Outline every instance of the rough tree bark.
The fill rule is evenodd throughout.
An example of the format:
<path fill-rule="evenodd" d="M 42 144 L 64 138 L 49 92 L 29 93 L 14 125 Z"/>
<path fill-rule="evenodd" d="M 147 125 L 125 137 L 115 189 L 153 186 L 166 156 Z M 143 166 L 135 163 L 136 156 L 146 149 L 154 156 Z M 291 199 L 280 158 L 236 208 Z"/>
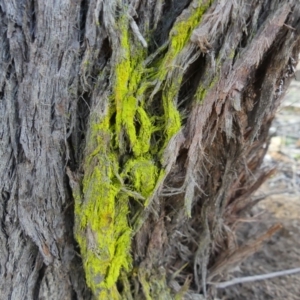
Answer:
<path fill-rule="evenodd" d="M 254 203 L 251 194 L 272 171 L 260 168 L 268 141 L 268 130 L 283 93 L 287 87 L 299 53 L 300 7 L 298 0 L 230 0 L 226 1 L 190 0 L 48 0 L 0 0 L 0 170 L 1 190 L 0 213 L 1 218 L 0 247 L 0 299 L 188 299 L 201 299 L 202 295 L 210 297 L 214 292 L 208 282 L 220 280 L 220 274 L 251 252 L 270 232 L 247 246 L 237 247 L 234 242 L 234 223 L 239 214 Z"/>

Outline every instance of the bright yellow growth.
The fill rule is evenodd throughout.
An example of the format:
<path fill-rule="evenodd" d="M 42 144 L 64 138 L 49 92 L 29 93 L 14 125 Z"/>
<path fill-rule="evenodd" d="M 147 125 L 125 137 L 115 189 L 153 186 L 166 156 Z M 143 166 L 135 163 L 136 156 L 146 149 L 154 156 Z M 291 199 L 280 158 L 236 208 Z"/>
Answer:
<path fill-rule="evenodd" d="M 179 131 L 181 125 L 180 118 L 180 114 L 174 103 L 177 99 L 178 94 L 183 78 L 183 72 L 177 72 L 175 78 L 170 79 L 168 76 L 169 72 L 174 68 L 181 68 L 184 66 L 177 66 L 176 59 L 180 54 L 189 40 L 193 30 L 200 23 L 202 16 L 210 4 L 209 1 L 206 5 L 202 5 L 200 0 L 198 5 L 187 18 L 180 21 L 175 24 L 170 33 L 170 43 L 168 51 L 161 64 L 157 78 L 158 76 L 159 86 L 163 80 L 166 80 L 166 86 L 163 91 L 163 103 L 165 114 L 166 123 L 165 126 L 165 130 L 167 137 L 167 143 L 173 135 Z"/>
<path fill-rule="evenodd" d="M 86 153 L 84 164 L 84 177 L 82 183 L 82 197 L 75 196 L 75 236 L 80 246 L 87 282 L 97 299 L 122 299 L 115 284 L 122 273 L 131 271 L 131 260 L 130 251 L 132 230 L 128 223 L 129 213 L 129 201 L 139 201 L 141 210 L 148 205 L 154 190 L 164 177 L 164 171 L 161 165 L 161 158 L 164 150 L 170 140 L 179 130 L 181 126 L 180 113 L 175 105 L 182 79 L 182 74 L 175 80 L 168 79 L 168 74 L 177 58 L 189 40 L 192 31 L 199 23 L 202 15 L 206 8 L 199 5 L 188 18 L 176 23 L 170 35 L 170 41 L 168 50 L 163 59 L 157 63 L 157 68 L 146 68 L 143 63 L 147 56 L 147 52 L 140 44 L 135 44 L 130 32 L 126 12 L 117 22 L 120 39 L 119 49 L 113 49 L 118 53 L 116 66 L 114 71 L 113 90 L 110 100 L 109 112 L 100 121 L 96 111 L 91 117 L 90 130 L 87 138 Z M 153 81 L 156 82 L 155 92 L 162 91 L 162 116 L 148 110 L 146 104 L 150 96 Z M 146 283 L 143 289 L 147 290 Z M 153 140 L 155 134 L 157 140 Z"/>
<path fill-rule="evenodd" d="M 121 192 L 121 184 L 116 175 L 118 167 L 117 158 L 115 154 L 111 152 L 109 144 L 106 142 L 110 137 L 108 117 L 100 125 L 91 125 L 90 139 L 88 143 L 93 145 L 94 149 L 87 157 L 85 164 L 85 175 L 83 181 L 83 188 L 84 202 L 75 202 L 75 211 L 76 217 L 75 232 L 76 238 L 80 246 L 86 275 L 86 280 L 88 285 L 99 299 L 119 299 L 119 295 L 115 285 L 119 275 L 121 267 L 128 271 L 131 266 L 131 259 L 129 253 L 129 249 L 131 237 L 131 230 L 127 224 L 128 204 L 128 197 Z"/>
<path fill-rule="evenodd" d="M 127 162 L 124 169 L 123 174 L 124 179 L 128 179 L 131 188 L 135 191 L 139 193 L 146 199 L 151 195 L 155 187 L 158 176 L 158 169 L 151 160 L 143 157 L 138 159 L 132 159 Z"/>

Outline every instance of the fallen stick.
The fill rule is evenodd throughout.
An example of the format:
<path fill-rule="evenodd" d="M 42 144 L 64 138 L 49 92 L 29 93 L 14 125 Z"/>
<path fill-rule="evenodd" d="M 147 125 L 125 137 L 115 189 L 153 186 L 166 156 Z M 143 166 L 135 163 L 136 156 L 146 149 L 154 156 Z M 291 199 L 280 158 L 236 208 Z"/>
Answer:
<path fill-rule="evenodd" d="M 209 283 L 212 284 L 217 288 L 224 288 L 237 284 L 241 283 L 250 282 L 268 279 L 280 276 L 295 274 L 300 272 L 300 268 L 293 268 L 295 269 L 291 269 L 275 272 L 259 275 L 249 276 L 237 278 L 228 281 L 217 283 Z"/>

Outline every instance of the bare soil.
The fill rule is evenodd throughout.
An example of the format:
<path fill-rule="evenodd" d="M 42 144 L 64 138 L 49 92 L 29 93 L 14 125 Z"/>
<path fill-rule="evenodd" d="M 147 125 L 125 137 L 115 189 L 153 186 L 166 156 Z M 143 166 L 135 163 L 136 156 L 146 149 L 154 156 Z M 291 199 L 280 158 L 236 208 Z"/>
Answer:
<path fill-rule="evenodd" d="M 272 129 L 274 136 L 271 141 L 268 153 L 264 162 L 269 165 L 275 164 L 278 170 L 277 174 L 268 180 L 255 195 L 266 195 L 265 199 L 258 203 L 244 219 L 240 220 L 237 232 L 237 241 L 242 244 L 246 241 L 260 235 L 273 225 L 278 223 L 282 223 L 282 229 L 272 236 L 268 242 L 252 256 L 235 268 L 226 280 L 239 277 L 256 275 L 300 267 L 300 82 L 293 82 L 285 100 L 277 116 Z M 239 284 L 218 291 L 218 299 L 253 299 L 258 300 L 279 299 L 300 300 L 300 272 L 294 275 L 283 276 L 272 279 Z"/>

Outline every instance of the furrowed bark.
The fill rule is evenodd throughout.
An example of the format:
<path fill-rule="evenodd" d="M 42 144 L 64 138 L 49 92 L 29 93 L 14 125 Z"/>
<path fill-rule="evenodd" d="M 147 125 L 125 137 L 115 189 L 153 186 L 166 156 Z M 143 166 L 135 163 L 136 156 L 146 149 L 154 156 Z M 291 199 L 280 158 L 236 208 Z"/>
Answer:
<path fill-rule="evenodd" d="M 73 1 L 55 2 L 57 1 L 1 1 L 1 95 L 1 189 L 2 193 L 1 214 L 1 299 L 71 299 L 76 294 L 78 299 L 88 299 L 90 294 L 86 286 L 81 262 L 77 257 L 72 230 L 73 216 L 73 207 L 71 195 L 65 171 L 66 164 L 69 159 L 67 140 L 73 130 L 76 118 L 78 75 L 79 69 L 78 58 L 80 32 L 79 28 L 80 4 Z M 77 92 L 72 94 L 72 88 Z"/>
<path fill-rule="evenodd" d="M 262 160 L 267 149 L 269 128 L 277 108 L 293 74 L 299 51 L 300 9 L 296 0 L 254 1 L 132 1 L 103 0 L 77 1 L 0 1 L 0 115 L 1 191 L 0 214 L 1 218 L 0 247 L 1 299 L 200 299 L 201 295 L 210 298 L 215 290 L 207 287 L 206 278 L 217 283 L 219 274 L 232 266 L 232 261 L 221 260 L 239 252 L 233 241 L 233 221 L 252 204 L 251 195 L 273 171 L 261 168 Z"/>

